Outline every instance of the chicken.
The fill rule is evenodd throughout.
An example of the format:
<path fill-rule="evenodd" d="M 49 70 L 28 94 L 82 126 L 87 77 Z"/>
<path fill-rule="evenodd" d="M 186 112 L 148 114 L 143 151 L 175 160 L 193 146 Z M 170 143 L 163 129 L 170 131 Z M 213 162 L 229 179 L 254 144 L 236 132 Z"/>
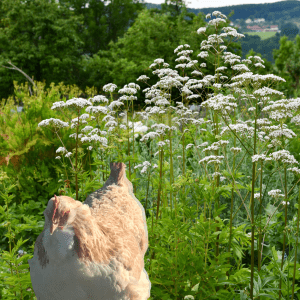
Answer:
<path fill-rule="evenodd" d="M 110 176 L 102 188 L 90 194 L 83 203 L 66 196 L 55 196 L 50 199 L 44 212 L 45 220 L 44 229 L 37 239 L 35 245 L 33 258 L 28 261 L 30 268 L 30 274 L 33 288 L 38 300 L 83 300 L 87 299 L 102 300 L 147 300 L 150 296 L 151 284 L 144 266 L 144 256 L 148 246 L 148 235 L 144 208 L 133 193 L 131 182 L 126 178 L 125 163 L 110 163 L 111 172 Z"/>

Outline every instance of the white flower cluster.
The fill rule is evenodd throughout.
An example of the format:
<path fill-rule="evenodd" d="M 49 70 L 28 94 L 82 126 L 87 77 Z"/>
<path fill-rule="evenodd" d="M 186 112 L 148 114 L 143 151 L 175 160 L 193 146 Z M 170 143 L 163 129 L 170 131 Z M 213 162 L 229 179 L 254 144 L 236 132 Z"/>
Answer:
<path fill-rule="evenodd" d="M 214 172 L 214 173 L 210 175 L 214 178 L 215 178 L 222 175 L 220 172 Z"/>
<path fill-rule="evenodd" d="M 210 155 L 212 156 L 207 156 L 200 160 L 199 163 L 204 163 L 208 164 L 212 163 L 221 164 L 221 160 L 224 159 L 224 156 L 220 156 Z"/>
<path fill-rule="evenodd" d="M 275 152 L 274 152 L 270 154 L 270 156 L 273 160 L 283 162 L 281 163 L 288 164 L 299 164 L 296 159 L 295 159 L 293 155 L 291 155 L 289 151 L 285 150 L 280 150 Z"/>
<path fill-rule="evenodd" d="M 236 108 L 237 108 L 237 104 L 230 101 L 235 101 L 235 99 L 232 95 L 224 96 L 222 94 L 218 94 L 218 95 L 212 97 L 205 101 L 201 103 L 201 106 L 222 113 L 228 113 L 228 114 Z"/>
<path fill-rule="evenodd" d="M 142 163 L 144 164 L 140 164 L 134 167 L 135 169 L 138 168 L 143 167 L 141 171 L 141 175 L 142 174 L 146 173 L 147 169 L 152 165 L 147 161 L 146 161 L 144 162 Z"/>
<path fill-rule="evenodd" d="M 215 142 L 210 146 L 202 150 L 202 152 L 213 151 L 220 149 L 220 146 L 221 148 L 224 144 L 225 146 L 230 143 L 228 142 L 230 141 L 223 140 L 219 140 L 221 141 Z"/>
<path fill-rule="evenodd" d="M 55 128 L 56 130 L 61 128 L 68 127 L 69 127 L 69 124 L 58 119 L 50 118 L 51 119 L 47 119 L 42 121 L 38 124 L 38 126 L 43 127 L 45 127 L 50 126 Z"/>
<path fill-rule="evenodd" d="M 143 136 L 140 141 L 148 141 L 149 137 L 151 139 L 156 139 L 154 138 L 159 137 L 159 134 L 156 132 L 149 132 Z"/>
<path fill-rule="evenodd" d="M 237 154 L 241 152 L 243 150 L 241 148 L 237 147 L 236 147 L 229 148 L 231 149 L 229 150 L 235 154 Z"/>
<path fill-rule="evenodd" d="M 274 198 L 280 197 L 284 197 L 284 194 L 280 194 L 281 192 L 281 190 L 277 189 L 276 190 L 272 190 L 268 192 L 268 195 Z"/>
<path fill-rule="evenodd" d="M 245 123 L 240 123 L 242 124 L 229 124 L 228 127 L 223 127 L 222 130 L 220 134 L 221 136 L 225 134 L 231 130 L 236 133 L 239 133 L 241 137 L 244 137 L 249 138 L 253 137 L 254 133 L 254 128 L 249 126 Z"/>
<path fill-rule="evenodd" d="M 262 154 L 259 155 L 258 153 L 257 155 L 253 155 L 252 158 L 252 162 L 265 161 L 271 160 L 271 158 L 267 158 L 266 155 Z"/>
<path fill-rule="evenodd" d="M 292 167 L 294 168 L 290 168 L 286 169 L 288 170 L 296 174 L 296 175 L 300 175 L 300 169 L 296 167 Z"/>
<path fill-rule="evenodd" d="M 279 122 L 280 121 L 284 121 L 288 118 L 294 116 L 294 112 L 297 112 L 300 105 L 300 98 L 296 98 L 298 99 L 282 99 L 272 103 L 272 104 L 267 106 L 262 109 L 262 111 L 265 111 L 269 113 L 269 117 Z M 295 120 L 294 117 L 291 121 L 293 122 Z"/>

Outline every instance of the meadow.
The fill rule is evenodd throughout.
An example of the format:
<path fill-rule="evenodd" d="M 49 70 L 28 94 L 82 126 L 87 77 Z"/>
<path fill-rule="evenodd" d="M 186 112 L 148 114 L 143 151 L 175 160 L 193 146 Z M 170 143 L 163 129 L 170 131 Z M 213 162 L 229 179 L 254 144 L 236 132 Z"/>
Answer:
<path fill-rule="evenodd" d="M 300 277 L 299 246 L 300 191 L 299 186 L 299 115 L 300 99 L 288 99 L 271 86 L 285 79 L 270 74 L 258 75 L 254 71 L 264 67 L 262 59 L 256 55 L 241 61 L 238 56 L 227 51 L 222 40 L 242 38 L 233 28 L 221 26 L 226 16 L 216 11 L 207 15 L 208 26 L 199 28 L 197 34 L 205 34 L 210 26 L 216 31 L 202 42 L 198 59 L 192 61 L 192 49 L 185 43 L 174 50 L 178 57 L 178 71 L 169 69 L 167 62 L 158 57 L 150 67 L 159 78 L 156 85 L 142 89 L 146 96 L 145 107 L 139 113 L 133 110 L 136 91 L 148 84 L 145 74 L 120 89 L 112 83 L 103 86 L 103 95 L 97 95 L 92 88 L 85 91 L 88 99 L 80 98 L 82 91 L 74 87 L 53 84 L 46 92 L 42 83 L 36 81 L 33 95 L 29 94 L 27 85 L 15 85 L 15 93 L 24 103 L 24 112 L 12 114 L 11 109 L 17 110 L 12 98 L 1 107 L 0 124 L 1 136 L 0 161 L 10 152 L 9 164 L 1 163 L 0 188 L 0 230 L 1 234 L 0 279 L 0 299 L 36 299 L 32 289 L 27 260 L 32 257 L 34 242 L 44 226 L 43 212 L 49 199 L 55 194 L 66 195 L 83 202 L 87 195 L 102 186 L 109 175 L 109 162 L 119 161 L 126 163 L 126 176 L 133 184 L 135 194 L 146 210 L 149 239 L 149 248 L 145 257 L 145 266 L 152 284 L 150 300 L 183 299 L 300 299 L 298 290 Z M 201 70 L 206 67 L 205 58 L 215 63 L 215 74 L 196 79 L 202 75 Z M 180 89 L 181 99 L 170 99 L 172 88 Z M 201 103 L 201 112 L 189 110 L 189 105 L 196 102 Z M 211 94 L 201 94 L 204 87 L 210 87 Z"/>
<path fill-rule="evenodd" d="M 271 38 L 276 35 L 276 32 L 246 32 L 246 34 L 254 36 L 252 35 L 256 35 L 260 37 L 262 39 L 260 40 L 264 40 L 270 38 Z"/>

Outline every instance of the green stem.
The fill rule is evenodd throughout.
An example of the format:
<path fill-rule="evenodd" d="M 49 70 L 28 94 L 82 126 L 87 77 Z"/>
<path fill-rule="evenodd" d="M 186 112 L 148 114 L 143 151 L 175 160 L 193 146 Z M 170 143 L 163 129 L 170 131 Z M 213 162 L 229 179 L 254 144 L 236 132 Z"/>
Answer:
<path fill-rule="evenodd" d="M 127 105 L 127 118 L 126 116 L 127 123 L 128 139 L 128 158 L 130 155 L 130 142 L 129 138 L 130 140 L 129 135 L 129 127 L 128 123 L 129 111 L 128 102 Z M 129 160 L 129 169 L 128 167 L 129 175 L 129 179 L 131 182 L 131 170 L 130 161 L 130 157 Z"/>
<path fill-rule="evenodd" d="M 78 172 L 77 166 L 78 162 L 77 160 L 78 150 L 78 139 L 79 123 L 79 109 L 78 112 L 78 123 L 76 129 L 76 146 L 75 150 L 76 148 L 75 159 L 75 177 L 76 193 L 76 200 L 78 200 L 78 176 L 77 172 Z"/>
<path fill-rule="evenodd" d="M 233 216 L 233 212 L 234 206 L 233 208 L 234 194 L 234 179 L 232 180 L 231 197 L 231 201 L 230 218 L 230 232 L 229 243 L 228 250 L 229 254 L 231 250 L 232 236 L 232 230 Z M 232 169 L 233 173 L 233 177 L 235 177 L 235 165 L 236 155 L 234 155 L 233 160 L 233 167 Z M 236 137 L 234 137 L 234 147 L 236 147 Z M 230 258 L 228 258 L 228 264 L 230 264 Z M 234 124 L 235 122 L 235 113 L 234 115 Z M 227 276 L 229 276 L 229 272 L 228 271 Z M 226 147 L 225 150 L 226 152 Z"/>
<path fill-rule="evenodd" d="M 134 157 L 134 144 L 135 140 L 134 131 L 134 120 L 133 115 L 134 111 L 133 104 L 133 99 L 132 102 L 132 119 L 133 135 L 133 159 Z M 135 164 L 134 160 L 133 162 L 133 166 L 134 174 L 136 174 L 136 169 L 134 168 Z M 134 192 L 135 195 L 136 193 L 136 184 L 133 184 Z"/>
<path fill-rule="evenodd" d="M 90 150 L 88 150 L 89 159 L 90 163 L 90 172 L 91 180 L 93 180 L 93 175 L 91 169 L 91 163 Z"/>
<path fill-rule="evenodd" d="M 254 278 L 254 238 L 255 230 L 254 209 L 254 199 L 255 179 L 255 160 L 252 164 L 252 187 L 250 204 L 251 206 L 251 273 L 250 292 L 250 296 L 251 300 L 253 300 Z M 254 146 L 253 155 L 256 155 L 256 141 L 257 121 L 257 116 L 258 106 L 256 101 L 255 127 L 254 130 Z"/>
<path fill-rule="evenodd" d="M 61 142 L 64 147 L 65 150 L 66 148 L 63 142 L 57 132 L 58 131 L 55 131 L 56 135 L 57 135 Z M 75 172 L 75 169 L 70 158 L 69 156 L 69 158 L 70 162 L 74 172 Z"/>
<path fill-rule="evenodd" d="M 173 201 L 173 195 L 172 184 L 174 183 L 173 166 L 173 161 L 172 144 L 172 130 L 169 131 L 170 149 L 170 183 L 171 187 L 170 196 L 171 214 L 172 217 Z M 171 113 L 169 110 L 169 126 L 171 129 Z"/>
<path fill-rule="evenodd" d="M 163 148 L 161 148 L 160 153 L 160 174 L 159 185 L 157 199 L 157 207 L 156 216 L 156 220 L 158 220 L 159 209 L 160 203 L 161 194 L 162 182 L 162 173 L 163 157 Z M 161 137 L 161 141 L 165 140 L 164 139 L 162 134 Z"/>
<path fill-rule="evenodd" d="M 293 276 L 292 293 L 292 300 L 294 299 L 294 295 L 295 279 L 296 272 L 297 254 L 298 241 L 299 233 L 299 228 L 300 210 L 300 185 L 299 187 L 298 205 L 298 211 L 297 226 L 296 243 L 295 247 L 294 268 Z"/>
<path fill-rule="evenodd" d="M 215 111 L 214 113 L 215 129 L 214 133 L 215 135 L 215 139 L 218 134 L 219 134 L 218 121 L 218 115 Z M 219 67 L 220 63 L 220 56 L 219 54 L 220 50 L 220 46 L 218 42 L 218 53 L 217 58 L 215 55 L 215 65 L 217 68 L 216 67 L 215 72 L 216 74 L 216 69 Z M 219 256 L 219 235 L 217 235 L 215 247 L 216 257 Z M 216 212 L 219 208 L 220 196 L 218 196 L 216 200 L 215 210 Z M 220 184 L 220 177 L 218 174 L 216 182 L 216 188 L 218 188 Z M 217 172 L 219 171 L 219 165 L 215 164 L 214 165 L 214 171 Z M 219 81 L 219 71 L 217 71 L 217 78 L 216 82 L 218 85 Z M 220 155 L 219 154 L 219 150 L 216 150 L 215 153 L 216 156 Z M 221 230 L 220 229 L 218 226 L 216 229 L 217 232 Z M 213 196 L 214 194 L 214 189 L 215 185 L 213 185 Z M 218 25 L 216 28 L 216 33 L 218 29 Z M 216 223 L 219 223 L 218 219 L 217 221 L 216 219 Z M 217 292 L 218 291 L 218 287 L 216 287 Z M 216 91 L 214 91 L 214 92 L 216 96 Z"/>
<path fill-rule="evenodd" d="M 284 256 L 285 252 L 286 240 L 287 220 L 287 185 L 287 180 L 286 167 L 284 167 L 285 185 L 285 203 L 286 201 L 285 208 L 285 225 L 283 241 L 282 259 L 281 264 L 281 271 L 283 270 Z M 279 300 L 281 299 L 281 290 L 282 280 L 280 275 L 279 288 Z"/>
<path fill-rule="evenodd" d="M 260 179 L 260 199 L 259 197 L 260 203 L 259 214 L 260 218 L 259 229 L 259 235 L 258 252 L 258 273 L 261 269 L 262 249 L 262 189 L 263 175 L 262 177 L 263 169 L 263 161 L 261 161 Z"/>
<path fill-rule="evenodd" d="M 183 134 L 182 141 L 183 149 L 182 147 L 183 155 L 183 165 L 182 169 L 183 177 L 185 176 L 185 138 L 184 129 L 184 125 L 182 122 L 182 130 Z M 185 186 L 183 186 L 183 195 L 185 192 Z M 185 222 L 185 215 L 183 215 L 183 222 Z"/>
<path fill-rule="evenodd" d="M 150 178 L 151 168 L 149 172 L 148 170 L 148 174 L 147 189 L 146 197 L 145 208 L 145 213 L 147 209 L 147 207 L 148 195 L 150 182 Z M 150 144 L 150 166 L 151 164 L 152 159 L 152 155 L 151 142 Z"/>

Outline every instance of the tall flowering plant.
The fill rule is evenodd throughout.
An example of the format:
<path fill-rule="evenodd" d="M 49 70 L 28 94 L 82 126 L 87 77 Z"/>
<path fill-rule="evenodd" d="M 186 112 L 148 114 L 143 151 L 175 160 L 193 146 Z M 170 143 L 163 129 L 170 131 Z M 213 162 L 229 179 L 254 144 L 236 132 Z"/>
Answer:
<path fill-rule="evenodd" d="M 287 170 L 299 175 L 299 169 L 295 166 L 299 164 L 286 148 L 289 140 L 297 135 L 287 127 L 286 122 L 288 118 L 292 118 L 291 122 L 299 122 L 299 111 L 300 99 L 282 99 L 275 101 L 271 100 L 280 98 L 284 94 L 269 87 L 274 83 L 285 80 L 272 74 L 264 75 L 255 75 L 250 71 L 249 66 L 264 67 L 261 58 L 257 56 L 243 60 L 244 64 L 240 64 L 240 58 L 236 55 L 226 52 L 226 46 L 220 46 L 225 37 L 243 37 L 230 27 L 223 27 L 225 33 L 211 36 L 201 44 L 201 50 L 215 49 L 217 63 L 216 68 L 216 76 L 209 78 L 215 82 L 212 86 L 214 93 L 200 105 L 212 111 L 213 115 L 212 125 L 217 141 L 212 146 L 202 151 L 213 150 L 215 155 L 203 158 L 202 162 L 214 164 L 216 173 L 225 156 L 218 156 L 218 151 L 222 146 L 223 154 L 227 153 L 223 145 L 227 145 L 229 141 L 221 140 L 222 137 L 229 133 L 234 137 L 234 147 L 230 148 L 234 155 L 232 167 L 228 165 L 228 176 L 232 181 L 232 191 L 241 195 L 235 179 L 236 169 L 236 155 L 242 151 L 252 159 L 252 176 L 249 188 L 250 196 L 250 213 L 245 205 L 246 198 L 241 198 L 251 222 L 251 265 L 250 298 L 254 298 L 254 246 L 255 232 L 258 231 L 259 238 L 258 247 L 258 272 L 261 268 L 262 244 L 262 236 L 269 222 L 262 228 L 255 219 L 255 207 L 254 198 L 258 199 L 259 215 L 261 215 L 263 192 L 263 183 L 265 179 L 263 175 L 263 167 L 271 163 L 278 171 L 283 169 L 284 175 L 284 194 L 279 194 L 280 190 L 272 190 L 268 192 L 269 196 L 277 198 L 283 197 L 284 201 L 280 202 L 277 208 L 282 204 L 285 208 L 285 226 L 287 226 L 287 209 L 288 199 L 293 189 L 288 192 L 287 185 Z M 232 78 L 232 84 L 224 83 L 225 78 L 221 72 L 225 71 L 228 67 L 219 65 L 219 58 L 223 52 L 224 64 L 230 64 L 232 69 L 240 73 Z M 243 105 L 248 111 L 251 119 L 245 121 L 236 118 L 238 105 Z M 224 21 L 225 16 L 219 12 L 214 12 L 213 16 L 220 17 L 208 22 L 214 24 L 218 33 L 218 24 Z M 282 271 L 286 242 L 286 235 L 284 232 L 281 269 Z M 231 94 L 225 96 L 221 92 L 224 87 L 230 90 Z M 198 34 L 205 34 L 206 27 L 198 28 Z M 207 50 L 200 53 L 201 58 L 207 57 Z M 281 278 L 279 288 L 279 299 L 281 299 Z M 214 185 L 219 186 L 218 174 Z M 231 203 L 231 215 L 230 222 L 232 222 L 232 209 L 233 203 Z M 230 233 L 229 249 L 233 235 Z M 218 123 L 219 117 L 224 122 Z M 237 140 L 240 147 L 236 147 Z M 242 102 L 236 103 L 239 98 Z M 205 17 L 210 18 L 210 13 Z M 257 188 L 260 193 L 255 193 Z"/>

